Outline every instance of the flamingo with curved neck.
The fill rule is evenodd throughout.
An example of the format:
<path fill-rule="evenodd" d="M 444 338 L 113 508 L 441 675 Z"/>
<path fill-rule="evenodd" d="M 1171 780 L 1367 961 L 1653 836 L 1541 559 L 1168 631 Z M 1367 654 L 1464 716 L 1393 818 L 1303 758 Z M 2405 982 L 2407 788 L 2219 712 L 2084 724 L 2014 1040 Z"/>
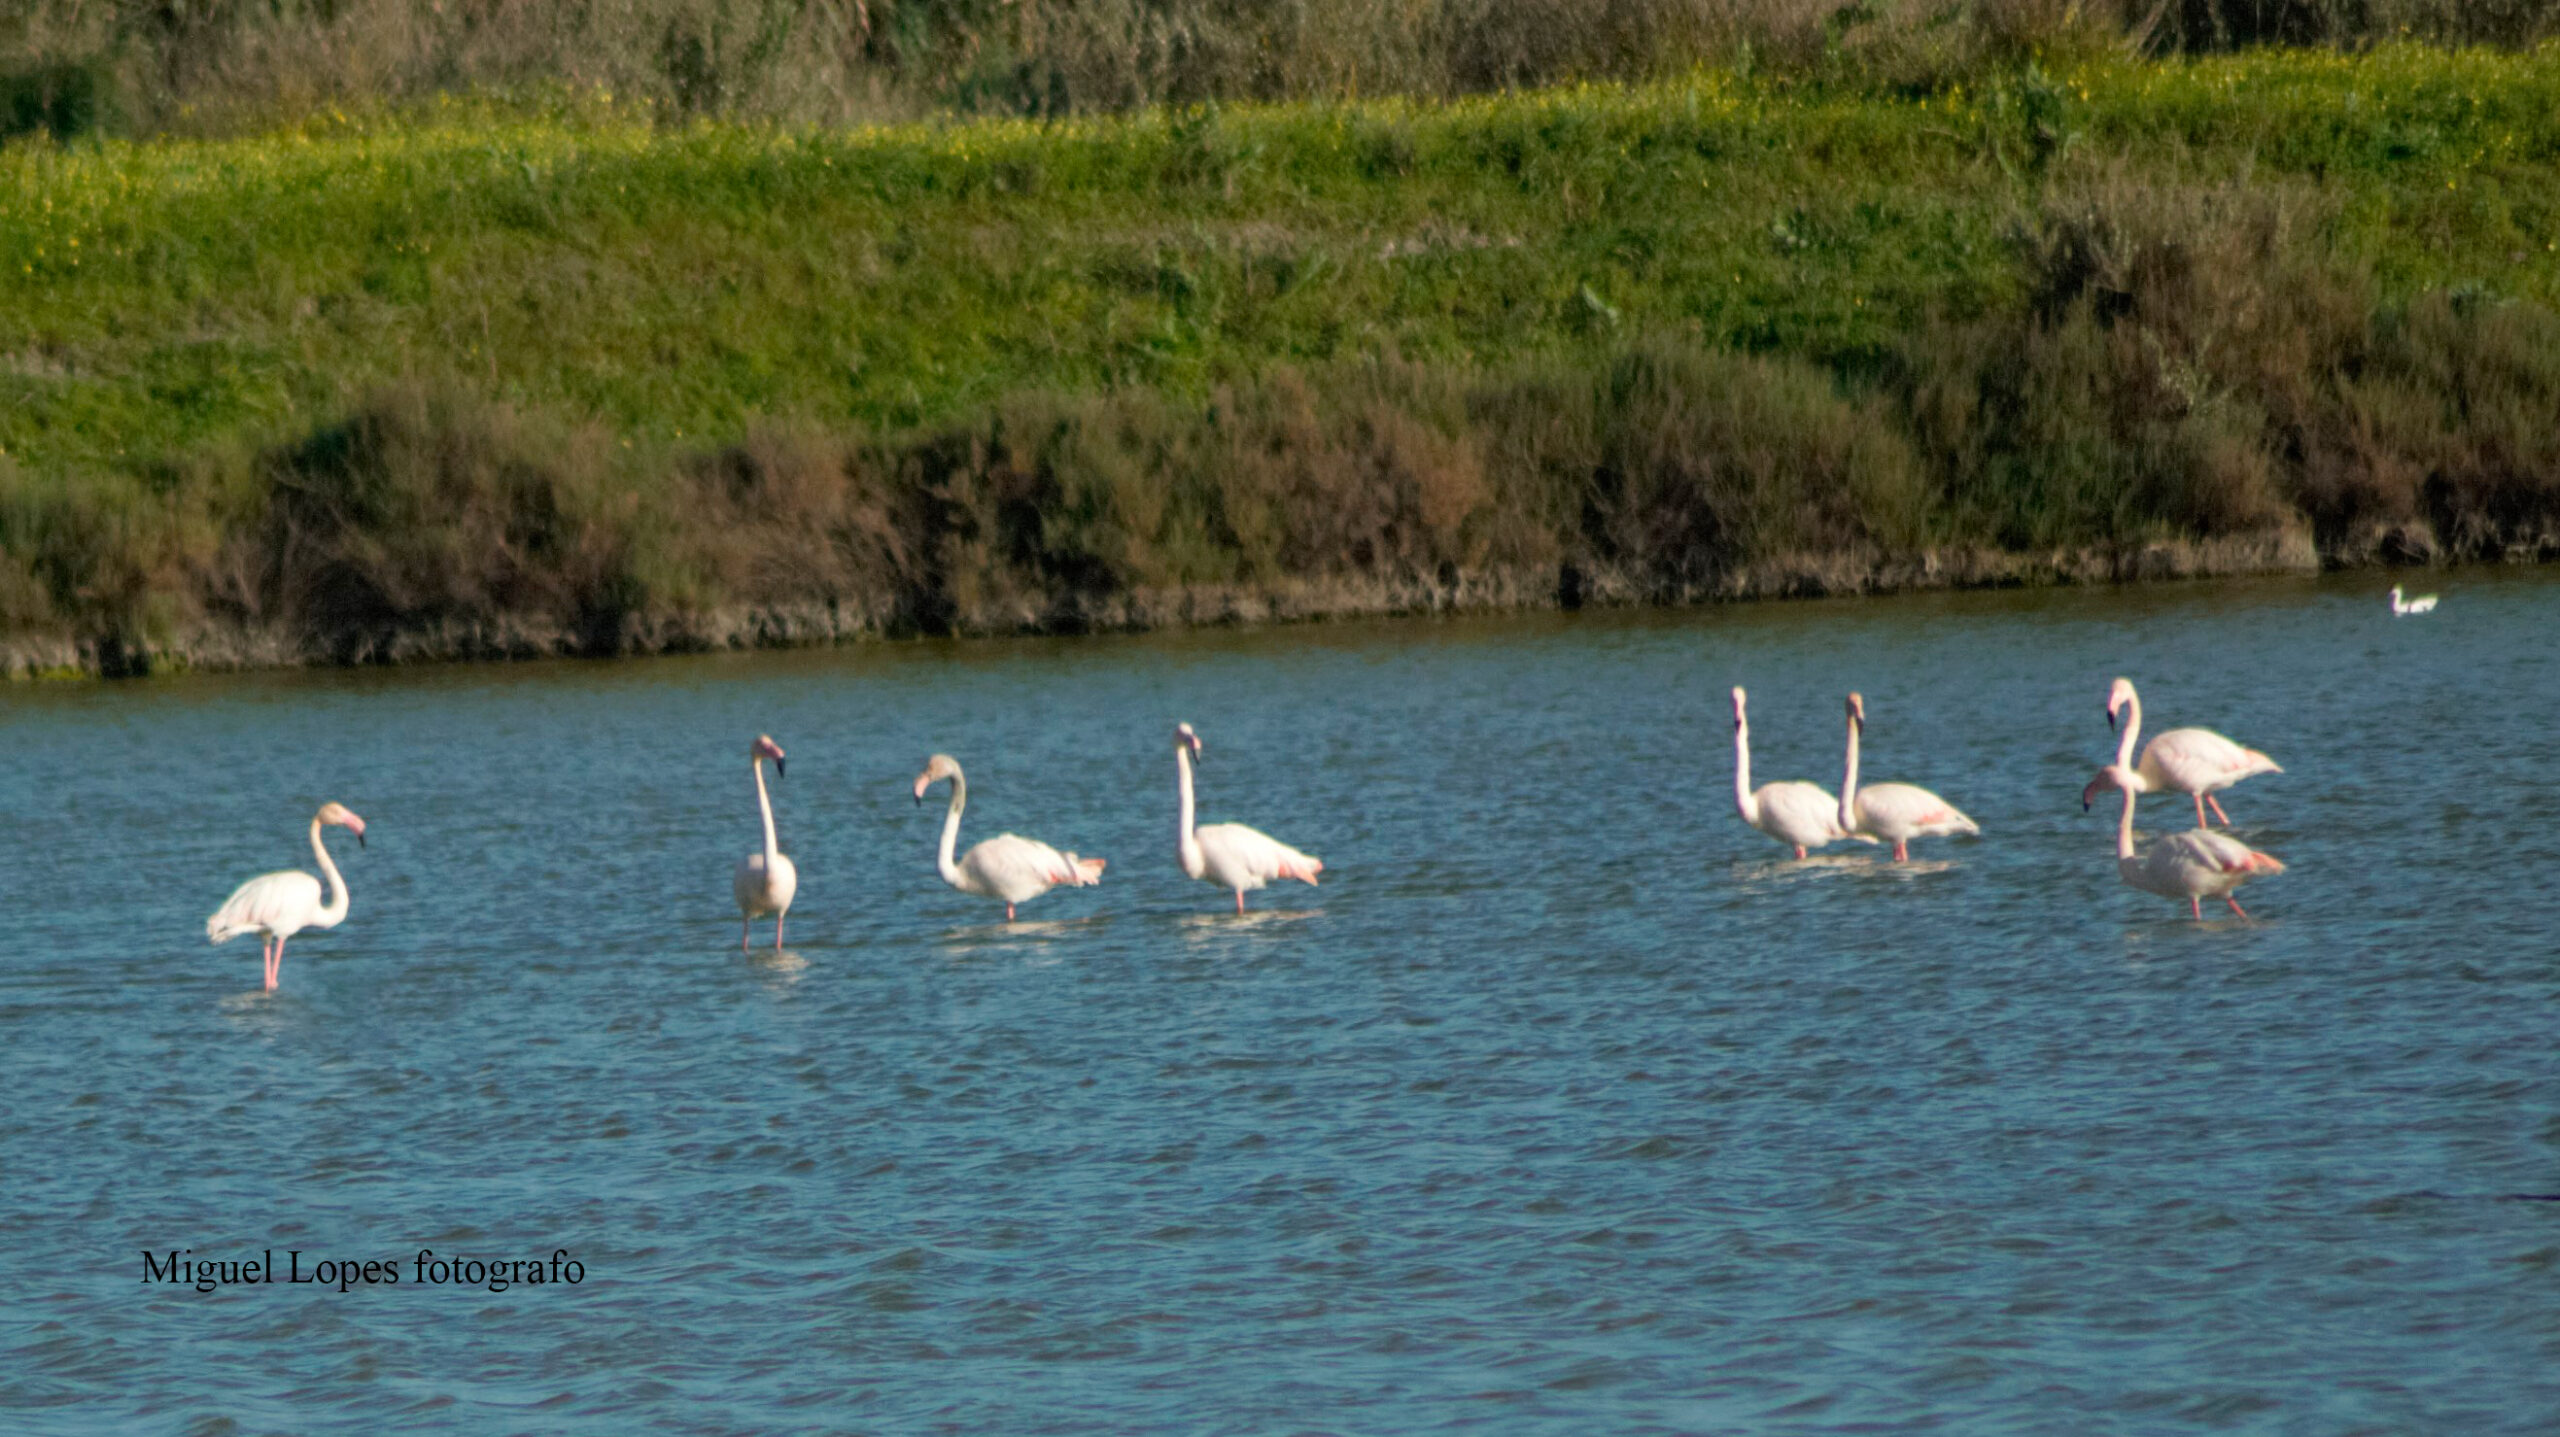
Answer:
<path fill-rule="evenodd" d="M 1090 886 L 1098 884 L 1107 860 L 1064 853 L 1044 843 L 1007 832 L 973 846 L 964 856 L 955 859 L 955 848 L 967 794 L 966 778 L 958 762 L 946 754 L 934 754 L 915 781 L 914 794 L 919 807 L 932 783 L 946 779 L 952 784 L 951 798 L 940 840 L 936 866 L 945 882 L 961 892 L 1004 900 L 1008 922 L 1015 918 L 1017 904 L 1039 896 L 1056 886 Z"/>
<path fill-rule="evenodd" d="M 1205 749 L 1188 722 L 1177 724 L 1174 737 L 1178 771 L 1178 855 L 1183 871 L 1191 878 L 1212 882 L 1234 892 L 1237 914 L 1245 913 L 1244 893 L 1262 888 L 1275 879 L 1295 879 L 1315 886 L 1325 866 L 1322 860 L 1280 842 L 1246 825 L 1231 823 L 1194 826 L 1193 759 Z"/>
<path fill-rule="evenodd" d="M 2227 828 L 2232 823 L 2213 794 L 2259 773 L 2283 773 L 2283 769 L 2265 753 L 2244 747 L 2216 731 L 2193 727 L 2176 728 L 2159 734 L 2142 750 L 2138 764 L 2132 759 L 2142 720 L 2140 701 L 2131 680 L 2119 676 L 2111 685 L 2106 708 L 2110 728 L 2116 727 L 2118 711 L 2126 711 L 2113 767 L 2125 769 L 2140 787 L 2127 792 L 2182 792 L 2194 797 L 2198 829 L 2205 828 L 2207 804 Z"/>
<path fill-rule="evenodd" d="M 733 873 L 733 897 L 742 916 L 741 951 L 749 949 L 752 919 L 770 912 L 776 919 L 774 950 L 781 951 L 787 910 L 796 894 L 796 868 L 791 859 L 780 852 L 772 807 L 761 767 L 766 758 L 775 762 L 777 779 L 785 773 L 785 753 L 769 736 L 759 735 L 749 749 L 762 824 L 763 848 L 739 861 Z"/>
<path fill-rule="evenodd" d="M 1917 837 L 1979 834 L 1979 828 L 1970 818 L 1932 792 L 1913 785 L 1888 782 L 1859 788 L 1860 741 L 1866 718 L 1862 695 L 1852 692 L 1847 699 L 1848 730 L 1843 789 L 1839 799 L 1837 824 L 1851 834 L 1868 834 L 1892 844 L 1894 862 L 1908 861 L 1908 840 Z"/>
<path fill-rule="evenodd" d="M 1796 859 L 1806 859 L 1809 851 L 1843 839 L 1875 844 L 1879 840 L 1871 835 L 1849 831 L 1841 822 L 1839 802 L 1816 784 L 1797 781 L 1776 782 L 1752 788 L 1746 690 L 1736 686 L 1731 692 L 1735 735 L 1735 797 L 1737 812 L 1746 823 L 1793 850 Z"/>
<path fill-rule="evenodd" d="M 2106 765 L 2083 791 L 2084 813 L 2100 791 L 2112 787 L 2124 792 L 2116 846 L 2120 879 L 2136 889 L 2190 902 L 2191 916 L 2200 920 L 2202 897 L 2221 897 L 2241 919 L 2250 917 L 2232 895 L 2241 884 L 2287 871 L 2283 862 L 2230 837 L 2201 827 L 2160 838 L 2137 856 L 2133 831 L 2137 793 L 2141 781 L 2138 772 L 2120 763 Z"/>
<path fill-rule="evenodd" d="M 257 876 L 240 886 L 206 921 L 208 941 L 217 945 L 246 932 L 263 934 L 264 989 L 277 989 L 285 941 L 305 928 L 332 929 L 347 917 L 350 901 L 346 884 L 323 843 L 323 826 L 347 827 L 364 847 L 365 821 L 335 801 L 322 805 L 311 821 L 308 837 L 318 865 L 327 880 L 327 897 L 323 898 L 321 881 L 297 869 Z"/>

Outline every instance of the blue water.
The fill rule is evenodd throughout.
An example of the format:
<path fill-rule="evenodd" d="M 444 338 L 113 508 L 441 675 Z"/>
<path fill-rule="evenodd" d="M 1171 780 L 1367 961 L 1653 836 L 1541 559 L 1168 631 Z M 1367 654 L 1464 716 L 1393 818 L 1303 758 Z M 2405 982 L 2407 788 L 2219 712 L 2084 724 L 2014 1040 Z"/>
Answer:
<path fill-rule="evenodd" d="M 2431 619 L 2390 621 L 2370 579 L 1954 596 L 668 660 L 15 687 L 0 694 L 0 884 L 15 930 L 0 954 L 0 1428 L 9 1432 L 668 1431 L 2550 1433 L 2560 1412 L 2560 842 L 2550 822 L 2560 750 L 2560 582 L 2465 570 Z M 2112 747 L 2101 699 L 2118 672 L 2140 681 L 2152 725 L 2211 724 L 2285 763 L 2224 796 L 2242 835 L 2292 866 L 2242 895 L 2259 921 L 2206 920 L 2117 882 L 2111 806 L 2083 815 L 2078 792 Z M 1843 692 L 1868 698 L 1866 777 L 1926 783 L 1973 813 L 1982 839 L 1926 842 L 1905 869 L 1864 848 L 1798 865 L 1733 815 L 1726 691 L 1752 688 L 1756 777 L 1838 780 Z M 919 810 L 908 783 L 936 749 L 968 766 L 967 842 L 1009 828 L 1111 860 L 1103 886 L 1040 898 L 1014 927 L 933 875 L 941 796 Z M 347 924 L 291 942 L 277 993 L 261 993 L 255 939 L 208 949 L 202 920 L 242 878 L 309 860 L 303 825 L 330 798 L 368 820 L 368 848 L 331 833 L 355 896 Z M 1204 736 L 1202 819 L 1249 821 L 1326 859 L 1325 884 L 1256 894 L 1248 918 L 1173 864 L 1174 720 Z M 784 954 L 740 955 L 728 873 L 758 839 L 745 745 L 767 731 L 791 753 L 777 818 L 802 877 Z M 144 1280 L 144 1251 L 227 1259 L 398 1261 L 400 1286 L 193 1288 Z M 489 1290 L 414 1281 L 418 1249 L 449 1257 L 575 1257 L 584 1281 Z M 2147 831 L 2184 826 L 2176 799 L 2150 800 Z"/>

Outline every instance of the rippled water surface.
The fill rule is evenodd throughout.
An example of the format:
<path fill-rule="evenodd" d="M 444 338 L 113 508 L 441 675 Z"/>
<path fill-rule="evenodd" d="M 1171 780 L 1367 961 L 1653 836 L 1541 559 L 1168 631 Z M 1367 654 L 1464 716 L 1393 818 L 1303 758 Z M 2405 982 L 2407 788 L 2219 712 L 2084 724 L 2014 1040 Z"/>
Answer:
<path fill-rule="evenodd" d="M 0 693 L 9 939 L 0 958 L 0 1427 L 10 1431 L 1599 1431 L 2552 1432 L 2560 1415 L 2560 843 L 2551 821 L 2560 744 L 2560 582 L 2465 571 L 2433 618 L 2392 622 L 2370 579 L 1856 601 L 634 662 L 15 687 Z M 2117 672 L 2138 678 L 2154 727 L 2203 722 L 2272 752 L 2287 768 L 2225 795 L 2241 834 L 2292 866 L 2242 896 L 2260 922 L 2204 921 L 2116 881 L 2111 806 L 2083 815 L 2079 789 L 2112 747 L 2101 698 Z M 1868 698 L 1867 776 L 1937 787 L 1985 828 L 1896 868 L 1865 848 L 1797 864 L 1733 815 L 1728 687 L 1752 688 L 1757 777 L 1839 780 L 1844 692 Z M 934 877 L 941 795 L 919 810 L 908 785 L 933 750 L 959 756 L 974 785 L 963 843 L 1010 828 L 1111 860 L 1102 887 L 1049 894 L 1014 924 Z M 329 798 L 366 817 L 369 848 L 332 836 L 355 897 L 345 926 L 292 941 L 277 994 L 261 993 L 255 939 L 207 948 L 202 919 L 246 876 L 310 861 L 303 824 Z M 1325 884 L 1257 894 L 1247 918 L 1173 862 L 1174 720 L 1203 734 L 1202 818 L 1245 820 L 1325 857 Z M 778 823 L 802 876 L 785 952 L 741 956 L 728 873 L 758 839 L 745 745 L 767 731 L 790 752 Z M 192 1288 L 144 1281 L 143 1252 L 398 1259 L 400 1286 Z M 575 1256 L 585 1281 L 489 1290 L 415 1282 L 417 1250 L 473 1257 Z M 2146 830 L 2188 822 L 2161 797 Z"/>

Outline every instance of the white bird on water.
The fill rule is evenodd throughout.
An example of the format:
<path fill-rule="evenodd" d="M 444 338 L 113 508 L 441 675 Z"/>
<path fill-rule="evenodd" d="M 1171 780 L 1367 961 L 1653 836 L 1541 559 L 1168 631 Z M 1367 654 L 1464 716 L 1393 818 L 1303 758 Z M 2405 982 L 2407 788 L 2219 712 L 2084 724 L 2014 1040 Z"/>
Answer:
<path fill-rule="evenodd" d="M 1745 689 L 1736 686 L 1732 691 L 1735 732 L 1735 796 L 1737 809 L 1744 822 L 1793 850 L 1796 858 L 1805 859 L 1809 850 L 1843 839 L 1875 844 L 1877 837 L 1851 831 L 1842 825 L 1840 803 L 1814 783 L 1792 781 L 1776 782 L 1752 789 Z"/>
<path fill-rule="evenodd" d="M 2158 734 L 2142 751 L 2138 764 L 2132 757 L 2142 719 L 2140 701 L 2130 680 L 2119 676 L 2110 687 L 2106 711 L 2110 727 L 2116 727 L 2118 710 L 2129 710 L 2122 727 L 2114 766 L 2130 772 L 2137 787 L 2127 792 L 2182 792 L 2194 797 L 2198 829 L 2206 828 L 2206 805 L 2228 827 L 2232 822 L 2212 794 L 2258 773 L 2283 773 L 2283 769 L 2265 753 L 2244 747 L 2215 731 L 2187 726 Z"/>
<path fill-rule="evenodd" d="M 2107 765 L 2083 791 L 2084 813 L 2101 790 L 2114 786 L 2125 794 L 2117 836 L 2119 875 L 2128 886 L 2190 903 L 2191 915 L 2200 920 L 2202 897 L 2221 897 L 2240 918 L 2249 917 L 2232 896 L 2238 886 L 2259 878 L 2284 873 L 2286 866 L 2274 856 L 2255 850 L 2233 838 L 2200 827 L 2161 838 L 2137 856 L 2133 836 L 2134 811 L 2140 776 L 2120 763 Z"/>
<path fill-rule="evenodd" d="M 1262 888 L 1275 879 L 1294 879 L 1316 886 L 1325 863 L 1243 824 L 1225 823 L 1195 827 L 1192 763 L 1204 748 L 1188 722 L 1178 724 L 1174 736 L 1179 786 L 1178 849 L 1181 867 L 1187 875 L 1234 891 L 1238 915 L 1245 911 L 1244 893 Z"/>
<path fill-rule="evenodd" d="M 2403 601 L 2401 585 L 2394 585 L 2390 591 L 2391 611 L 2395 617 L 2425 614 L 2434 611 L 2439 601 L 2439 595 L 2425 595 Z"/>
<path fill-rule="evenodd" d="M 948 778 L 952 786 L 951 800 L 941 836 L 937 862 L 940 875 L 952 887 L 968 894 L 1001 899 L 1007 904 L 1007 921 L 1013 921 L 1017 904 L 1037 897 L 1055 886 L 1097 886 L 1107 860 L 1063 853 L 1045 843 L 1006 833 L 978 843 L 955 861 L 954 852 L 967 794 L 966 779 L 958 762 L 946 754 L 934 754 L 915 781 L 914 794 L 919 807 L 932 783 Z"/>
<path fill-rule="evenodd" d="M 310 825 L 310 841 L 318 864 L 327 881 L 328 893 L 324 902 L 321 882 L 305 872 L 290 869 L 259 876 L 241 885 L 206 921 L 208 940 L 216 945 L 253 930 L 264 935 L 264 988 L 271 991 L 278 987 L 281 958 L 286 940 L 306 928 L 332 929 L 346 918 L 349 907 L 348 889 L 322 842 L 322 827 L 333 825 L 350 829 L 363 847 L 365 826 L 361 818 L 334 800 L 319 808 Z"/>
<path fill-rule="evenodd" d="M 772 808 L 760 764 L 769 757 L 775 763 L 777 779 L 785 773 L 785 753 L 770 737 L 761 735 L 751 744 L 750 754 L 763 829 L 763 849 L 740 860 L 733 873 L 733 894 L 742 917 L 741 952 L 749 947 L 752 919 L 770 912 L 776 919 L 775 951 L 781 951 L 785 917 L 796 892 L 796 869 L 791 859 L 779 851 Z"/>
<path fill-rule="evenodd" d="M 1847 699 L 1848 731 L 1844 783 L 1839 802 L 1837 822 L 1843 830 L 1891 842 L 1894 862 L 1908 861 L 1908 841 L 1913 838 L 1980 833 L 1973 820 L 1929 790 L 1905 783 L 1882 783 L 1860 789 L 1858 777 L 1862 729 L 1866 720 L 1862 695 L 1852 692 Z"/>

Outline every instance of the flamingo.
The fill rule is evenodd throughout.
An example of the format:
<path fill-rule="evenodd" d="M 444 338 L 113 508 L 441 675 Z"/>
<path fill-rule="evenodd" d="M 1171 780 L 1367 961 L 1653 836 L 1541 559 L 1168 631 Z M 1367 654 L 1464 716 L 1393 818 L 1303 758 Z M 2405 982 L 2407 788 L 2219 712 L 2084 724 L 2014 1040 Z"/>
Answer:
<path fill-rule="evenodd" d="M 1234 891 L 1238 915 L 1245 913 L 1244 893 L 1265 887 L 1272 879 L 1295 879 L 1315 886 L 1325 865 L 1321 859 L 1306 854 L 1243 824 L 1225 823 L 1195 827 L 1192 763 L 1204 746 L 1188 722 L 1178 724 L 1174 734 L 1179 790 L 1178 845 L 1180 864 L 1187 875 Z"/>
<path fill-rule="evenodd" d="M 1737 809 L 1744 822 L 1792 849 L 1797 860 L 1806 858 L 1809 850 L 1843 839 L 1876 844 L 1877 837 L 1843 828 L 1838 802 L 1816 784 L 1801 782 L 1773 782 L 1754 791 L 1750 782 L 1750 755 L 1745 690 L 1737 686 L 1732 691 L 1735 731 L 1735 796 Z"/>
<path fill-rule="evenodd" d="M 252 931 L 263 934 L 264 988 L 271 992 L 278 987 L 281 957 L 287 939 L 306 928 L 334 929 L 350 911 L 348 890 L 322 841 L 322 826 L 341 826 L 350 830 L 364 847 L 365 821 L 335 801 L 324 804 L 313 816 L 309 838 L 318 864 L 327 881 L 328 895 L 324 902 L 321 882 L 304 871 L 288 870 L 265 874 L 243 883 L 206 921 L 207 937 L 215 945 Z"/>
<path fill-rule="evenodd" d="M 2171 898 L 2189 900 L 2192 917 L 2201 920 L 2201 897 L 2222 897 L 2238 917 L 2249 918 L 2232 895 L 2238 886 L 2258 878 L 2284 873 L 2286 864 L 2227 835 L 2200 828 L 2163 837 L 2137 857 L 2134 846 L 2133 827 L 2136 796 L 2143 784 L 2138 772 L 2118 763 L 2105 766 L 2083 792 L 2084 813 L 2100 790 L 2114 786 L 2125 794 L 2117 838 L 2119 876 L 2129 886 Z"/>
<path fill-rule="evenodd" d="M 2198 829 L 2207 828 L 2205 812 L 2208 803 L 2227 829 L 2232 822 L 2212 794 L 2255 774 L 2284 772 L 2267 754 L 2244 747 L 2212 730 L 2189 727 L 2159 733 L 2142 751 L 2138 765 L 2132 757 L 2142 719 L 2139 699 L 2129 678 L 2115 678 L 2107 700 L 2107 718 L 2113 729 L 2119 709 L 2129 710 L 2121 732 L 2114 766 L 2133 773 L 2139 786 L 2134 792 L 2176 791 L 2194 796 Z"/>
<path fill-rule="evenodd" d="M 930 784 L 948 778 L 953 788 L 938 855 L 939 873 L 950 886 L 965 893 L 1005 900 L 1008 922 L 1013 921 L 1017 903 L 1035 898 L 1057 885 L 1097 886 L 1107 860 L 1060 852 L 1049 845 L 1006 832 L 977 844 L 955 863 L 954 851 L 967 792 L 965 777 L 959 764 L 947 754 L 934 754 L 915 781 L 914 794 L 919 807 Z"/>
<path fill-rule="evenodd" d="M 2425 595 L 2404 601 L 2401 586 L 2395 584 L 2389 592 L 2391 611 L 2395 617 L 2426 614 L 2434 610 L 2439 600 L 2438 595 Z"/>
<path fill-rule="evenodd" d="M 1913 837 L 1979 834 L 1978 826 L 1961 812 L 1929 790 L 1902 783 L 1881 783 L 1860 790 L 1858 779 L 1860 741 L 1865 719 L 1862 695 L 1853 692 L 1847 698 L 1848 732 L 1844 785 L 1839 801 L 1837 825 L 1851 834 L 1865 833 L 1892 843 L 1894 862 L 1908 861 L 1907 842 Z"/>
<path fill-rule="evenodd" d="M 785 752 L 768 736 L 760 735 L 749 748 L 764 835 L 763 850 L 740 859 L 733 873 L 733 894 L 742 917 L 741 952 L 748 951 L 752 919 L 770 912 L 776 919 L 775 951 L 781 951 L 785 916 L 796 892 L 796 869 L 791 859 L 779 851 L 773 814 L 760 766 L 767 757 L 775 762 L 777 779 L 785 773 Z"/>

